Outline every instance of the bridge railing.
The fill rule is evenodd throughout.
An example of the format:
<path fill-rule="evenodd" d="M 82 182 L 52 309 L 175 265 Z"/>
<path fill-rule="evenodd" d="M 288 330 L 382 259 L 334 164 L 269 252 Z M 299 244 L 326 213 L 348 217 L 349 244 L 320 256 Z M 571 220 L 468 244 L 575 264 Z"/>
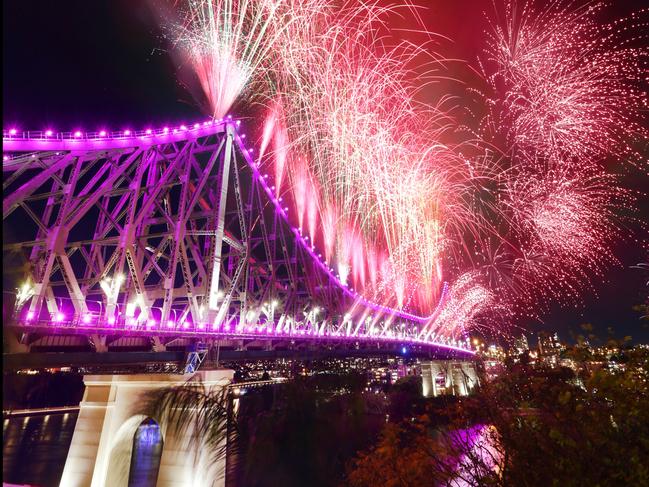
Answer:
<path fill-rule="evenodd" d="M 258 340 L 325 340 L 361 343 L 365 342 L 390 344 L 397 347 L 418 346 L 449 349 L 464 353 L 472 353 L 469 343 L 453 340 L 446 337 L 436 337 L 422 338 L 415 332 L 404 327 L 395 332 L 391 330 L 386 334 L 381 334 L 378 329 L 350 331 L 335 327 L 314 326 L 312 322 L 289 319 L 230 325 L 227 321 L 218 324 L 198 323 L 187 320 L 182 320 L 180 310 L 172 309 L 168 323 L 160 323 L 161 307 L 150 307 L 145 319 L 140 319 L 140 315 L 134 316 L 126 316 L 122 305 L 116 305 L 114 319 L 107 319 L 103 311 L 107 305 L 98 300 L 85 300 L 89 311 L 80 316 L 72 310 L 71 298 L 56 297 L 57 311 L 51 312 L 44 307 L 38 316 L 29 313 L 29 299 L 15 307 L 10 323 L 24 329 L 57 334 L 93 334 L 160 335 L 187 336 L 235 340 L 239 339 Z"/>
<path fill-rule="evenodd" d="M 69 131 L 55 131 L 50 129 L 35 131 L 22 131 L 15 128 L 3 129 L 3 140 L 97 140 L 120 139 L 146 138 L 196 130 L 232 120 L 231 115 L 226 119 L 210 119 L 205 121 L 188 124 L 184 124 L 177 126 L 167 126 L 137 130 L 126 129 L 117 131 L 104 130 L 90 131 L 77 130 Z M 239 124 L 240 120 L 235 120 L 234 123 Z"/>

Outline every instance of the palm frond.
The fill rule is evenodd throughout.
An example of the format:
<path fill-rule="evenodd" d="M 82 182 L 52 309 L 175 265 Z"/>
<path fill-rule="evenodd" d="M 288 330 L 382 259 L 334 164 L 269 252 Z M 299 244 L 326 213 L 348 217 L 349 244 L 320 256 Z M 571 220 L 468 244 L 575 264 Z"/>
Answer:
<path fill-rule="evenodd" d="M 213 465 L 224 458 L 228 451 L 233 452 L 236 448 L 237 429 L 227 388 L 208 388 L 199 379 L 189 381 L 182 385 L 160 389 L 153 392 L 146 401 L 144 409 L 149 416 L 156 419 L 167 432 L 179 438 L 184 437 L 190 439 L 190 445 L 198 454 L 195 458 L 205 454 L 209 454 Z"/>

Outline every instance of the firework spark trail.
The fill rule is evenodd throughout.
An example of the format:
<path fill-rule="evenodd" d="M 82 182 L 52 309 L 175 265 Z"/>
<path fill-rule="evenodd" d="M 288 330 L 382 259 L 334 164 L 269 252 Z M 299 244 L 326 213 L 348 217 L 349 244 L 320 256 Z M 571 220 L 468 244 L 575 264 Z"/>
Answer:
<path fill-rule="evenodd" d="M 584 287 L 616 260 L 610 248 L 623 231 L 615 216 L 621 206 L 634 204 L 630 193 L 620 188 L 617 177 L 606 171 L 607 160 L 645 165 L 639 146 L 647 144 L 647 132 L 636 114 L 649 104 L 638 83 L 646 71 L 647 50 L 632 47 L 633 39 L 620 40 L 619 32 L 646 27 L 639 12 L 626 21 L 599 27 L 595 19 L 603 4 L 591 3 L 581 7 L 557 0 L 538 10 L 529 3 L 507 3 L 501 19 L 496 15 L 482 65 L 488 91 L 482 99 L 489 115 L 471 132 L 478 139 L 451 146 L 441 143 L 449 132 L 458 129 L 450 98 L 441 92 L 436 103 L 422 104 L 416 95 L 442 60 L 427 53 L 427 46 L 404 43 L 389 46 L 387 17 L 397 11 L 417 18 L 417 9 L 409 5 L 380 6 L 374 3 L 309 0 L 270 1 L 203 0 L 189 3 L 177 38 L 202 85 L 212 113 L 219 118 L 242 96 L 268 107 L 259 160 L 275 174 L 275 192 L 294 201 L 299 225 L 324 252 L 327 262 L 367 298 L 427 315 L 438 301 L 444 280 L 452 283 L 433 319 L 420 333 L 456 336 L 479 319 L 517 312 L 529 317 L 538 303 L 577 301 Z"/>
<path fill-rule="evenodd" d="M 508 4 L 505 25 L 495 24 L 488 49 L 488 60 L 495 64 L 495 70 L 488 75 L 493 86 L 502 83 L 496 103 L 503 108 L 495 119 L 505 129 L 509 146 L 528 154 L 542 153 L 569 164 L 589 166 L 616 152 L 638 158 L 638 154 L 629 142 L 647 137 L 647 130 L 637 121 L 637 108 L 646 102 L 646 96 L 636 83 L 643 78 L 647 51 L 625 46 L 617 37 L 617 23 L 600 26 L 595 20 L 604 3 L 591 3 L 573 8 L 560 1 L 552 1 L 541 14 L 532 11 L 530 4 Z"/>
<path fill-rule="evenodd" d="M 183 18 L 173 26 L 173 38 L 198 78 L 211 113 L 216 118 L 222 118 L 230 109 L 235 101 L 256 81 L 263 78 L 269 67 L 268 61 L 275 47 L 286 41 L 286 34 L 293 24 L 301 24 L 308 19 L 308 3 L 302 9 L 299 2 L 283 2 L 279 0 L 192 0 L 185 2 L 177 2 Z"/>
<path fill-rule="evenodd" d="M 448 195 L 463 193 L 453 190 L 448 174 L 451 160 L 458 158 L 449 148 L 437 142 L 444 131 L 447 114 L 439 107 L 419 106 L 415 99 L 417 86 L 407 65 L 422 49 L 404 45 L 388 48 L 382 44 L 378 31 L 381 26 L 381 16 L 388 10 L 370 6 L 363 11 L 355 7 L 337 11 L 324 21 L 322 31 L 308 33 L 305 39 L 292 35 L 293 42 L 280 57 L 285 66 L 277 96 L 285 108 L 293 152 L 308 154 L 310 172 L 329 207 L 333 206 L 337 212 L 335 256 L 338 271 L 344 282 L 351 270 L 354 282 L 384 301 L 396 300 L 397 305 L 411 304 L 430 306 L 439 290 L 441 272 L 437 272 L 444 238 L 442 230 L 444 211 L 455 200 Z M 379 284 L 369 288 L 368 275 L 376 282 L 374 271 L 365 272 L 370 256 L 374 261 L 375 247 L 385 247 L 389 257 L 380 270 Z M 420 284 L 427 291 L 418 293 L 422 302 L 412 304 L 411 298 Z M 352 253 L 350 247 L 358 248 L 357 232 L 363 236 L 364 246 Z M 317 202 L 322 222 L 326 205 Z"/>
<path fill-rule="evenodd" d="M 578 302 L 584 289 L 616 260 L 610 248 L 625 232 L 615 215 L 620 208 L 634 207 L 631 193 L 622 189 L 616 176 L 605 171 L 605 163 L 613 161 L 646 166 L 646 160 L 633 144 L 647 144 L 647 132 L 638 118 L 638 109 L 646 104 L 646 94 L 639 88 L 648 50 L 631 47 L 619 39 L 622 22 L 601 27 L 594 19 L 604 4 L 590 3 L 578 8 L 556 0 L 539 13 L 528 4 L 507 3 L 504 22 L 494 25 L 487 52 L 486 77 L 494 93 L 487 103 L 491 109 L 483 127 L 484 140 L 501 141 L 501 155 L 486 162 L 494 165 L 488 169 L 499 182 L 497 219 L 503 255 L 498 256 L 506 265 L 501 272 L 509 276 L 494 279 L 508 284 L 493 289 L 508 295 L 528 314 L 541 303 Z M 627 23 L 641 25 L 637 13 Z"/>

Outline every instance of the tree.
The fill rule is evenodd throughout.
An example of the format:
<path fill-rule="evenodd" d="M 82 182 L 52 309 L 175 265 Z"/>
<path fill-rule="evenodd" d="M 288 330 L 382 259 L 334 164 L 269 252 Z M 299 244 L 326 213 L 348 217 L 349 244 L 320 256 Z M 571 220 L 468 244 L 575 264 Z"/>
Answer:
<path fill-rule="evenodd" d="M 377 485 L 407 486 L 411 485 L 522 486 L 569 486 L 596 485 L 602 487 L 624 485 L 649 485 L 649 468 L 646 461 L 649 456 L 649 369 L 649 351 L 637 349 L 629 355 L 625 372 L 616 374 L 602 369 L 594 373 L 585 383 L 585 389 L 572 384 L 574 375 L 570 369 L 533 369 L 523 366 L 513 367 L 495 381 L 484 386 L 474 395 L 450 405 L 445 411 L 450 423 L 444 428 L 431 429 L 425 416 L 417 424 L 386 427 L 377 445 L 357 457 L 348 474 L 347 484 L 354 487 Z"/>
<path fill-rule="evenodd" d="M 208 455 L 213 464 L 223 459 L 228 451 L 236 451 L 236 424 L 233 420 L 232 411 L 227 389 L 223 388 L 214 389 L 208 388 L 199 380 L 190 380 L 183 385 L 159 389 L 151 393 L 144 405 L 144 414 L 155 419 L 162 426 L 166 428 L 168 434 L 176 436 L 184 436 L 187 431 L 191 432 L 189 436 L 190 444 L 186 446 L 194 451 L 198 455 Z M 216 478 L 223 476 L 226 472 L 214 472 Z"/>

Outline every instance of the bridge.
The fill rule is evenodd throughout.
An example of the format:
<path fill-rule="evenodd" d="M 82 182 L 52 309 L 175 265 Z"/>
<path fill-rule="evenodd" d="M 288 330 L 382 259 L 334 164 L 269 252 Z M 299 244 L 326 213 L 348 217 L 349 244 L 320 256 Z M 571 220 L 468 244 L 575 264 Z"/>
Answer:
<path fill-rule="evenodd" d="M 431 316 L 420 316 L 372 302 L 343 282 L 307 235 L 291 221 L 289 204 L 278 193 L 254 156 L 254 148 L 246 146 L 241 120 L 208 120 L 185 126 L 118 132 L 24 132 L 13 129 L 3 131 L 3 193 L 4 258 L 22 263 L 25 277 L 13 298 L 8 328 L 12 335 L 13 351 L 70 350 L 104 352 L 130 350 L 184 350 L 197 344 L 239 351 L 305 349 L 415 351 L 467 359 L 474 355 L 467 337 L 436 335 L 433 325 L 447 298 L 445 291 Z"/>

